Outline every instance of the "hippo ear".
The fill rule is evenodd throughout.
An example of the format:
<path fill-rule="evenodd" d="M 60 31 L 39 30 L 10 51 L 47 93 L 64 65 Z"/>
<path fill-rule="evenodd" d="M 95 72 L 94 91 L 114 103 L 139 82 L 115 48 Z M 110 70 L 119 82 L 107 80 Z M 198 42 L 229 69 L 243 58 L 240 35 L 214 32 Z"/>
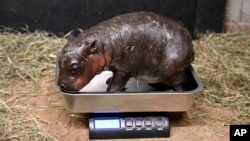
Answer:
<path fill-rule="evenodd" d="M 83 32 L 83 30 L 79 28 L 72 30 L 65 35 L 63 36 L 67 39 L 69 40 L 67 41 L 71 41 L 76 37 L 82 32 Z"/>
<path fill-rule="evenodd" d="M 90 52 L 90 53 L 94 53 L 98 52 L 98 42 L 99 41 L 95 40 L 90 42 L 88 47 Z"/>
<path fill-rule="evenodd" d="M 72 41 L 75 37 L 71 34 L 66 35 L 64 36 L 68 41 Z"/>

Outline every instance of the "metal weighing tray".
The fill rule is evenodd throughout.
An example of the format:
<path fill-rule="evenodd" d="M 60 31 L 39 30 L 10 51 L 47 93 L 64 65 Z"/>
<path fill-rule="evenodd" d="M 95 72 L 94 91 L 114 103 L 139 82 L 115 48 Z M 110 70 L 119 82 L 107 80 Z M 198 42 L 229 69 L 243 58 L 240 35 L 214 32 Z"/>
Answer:
<path fill-rule="evenodd" d="M 65 107 L 69 112 L 74 113 L 103 113 L 126 112 L 179 112 L 186 111 L 192 107 L 194 96 L 203 90 L 203 86 L 200 80 L 191 65 L 186 72 L 186 80 L 183 86 L 185 90 L 181 92 L 167 91 L 162 90 L 163 85 L 160 84 L 153 87 L 145 83 L 136 80 L 132 78 L 129 81 L 126 86 L 126 90 L 124 92 L 114 93 L 110 93 L 106 92 L 107 85 L 105 80 L 112 76 L 112 73 L 108 71 L 103 72 L 92 79 L 90 83 L 77 93 L 72 94 L 63 92 L 59 90 L 62 94 L 64 98 L 65 103 Z M 57 68 L 56 73 L 56 79 L 57 81 L 58 70 Z"/>

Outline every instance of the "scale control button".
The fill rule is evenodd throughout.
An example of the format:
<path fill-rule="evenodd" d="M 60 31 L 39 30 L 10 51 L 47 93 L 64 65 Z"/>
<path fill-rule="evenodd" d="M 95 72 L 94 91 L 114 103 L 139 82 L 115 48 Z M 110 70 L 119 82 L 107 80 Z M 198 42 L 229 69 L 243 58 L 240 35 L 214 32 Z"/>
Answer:
<path fill-rule="evenodd" d="M 145 117 L 144 119 L 144 123 L 146 127 L 152 127 L 152 119 L 148 117 Z"/>
<path fill-rule="evenodd" d="M 125 126 L 128 127 L 133 127 L 133 119 L 131 118 L 126 118 L 125 121 Z"/>
<path fill-rule="evenodd" d="M 143 123 L 143 118 L 137 117 L 139 118 L 135 118 L 135 126 L 138 127 L 142 127 Z"/>
<path fill-rule="evenodd" d="M 160 127 L 164 126 L 165 122 L 164 118 L 162 117 L 158 117 L 156 118 L 155 118 L 154 122 L 156 126 Z"/>

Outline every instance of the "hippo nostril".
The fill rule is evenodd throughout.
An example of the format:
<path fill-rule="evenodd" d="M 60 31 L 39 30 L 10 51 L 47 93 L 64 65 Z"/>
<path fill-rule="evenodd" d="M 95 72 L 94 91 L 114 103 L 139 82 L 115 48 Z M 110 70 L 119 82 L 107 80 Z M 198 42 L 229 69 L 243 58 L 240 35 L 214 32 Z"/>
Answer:
<path fill-rule="evenodd" d="M 65 88 L 64 84 L 61 84 L 60 89 L 64 89 Z"/>

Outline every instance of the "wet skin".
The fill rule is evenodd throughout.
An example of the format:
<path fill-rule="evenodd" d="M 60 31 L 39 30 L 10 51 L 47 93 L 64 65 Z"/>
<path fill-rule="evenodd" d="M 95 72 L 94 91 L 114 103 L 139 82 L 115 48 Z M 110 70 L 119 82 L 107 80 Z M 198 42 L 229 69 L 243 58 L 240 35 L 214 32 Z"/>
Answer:
<path fill-rule="evenodd" d="M 187 29 L 181 25 L 170 19 L 151 12 L 138 12 L 121 15 L 105 21 L 84 31 L 74 38 L 70 38 L 60 53 L 58 61 L 59 71 L 59 75 L 57 83 L 63 91 L 75 92 L 81 89 L 97 74 L 105 70 L 110 70 L 114 73 L 107 89 L 108 92 L 116 92 L 123 91 L 126 84 L 130 77 L 149 83 L 163 83 L 173 90 L 180 91 L 182 90 L 182 84 L 184 76 L 184 72 L 194 59 L 194 54 L 191 36 Z"/>

